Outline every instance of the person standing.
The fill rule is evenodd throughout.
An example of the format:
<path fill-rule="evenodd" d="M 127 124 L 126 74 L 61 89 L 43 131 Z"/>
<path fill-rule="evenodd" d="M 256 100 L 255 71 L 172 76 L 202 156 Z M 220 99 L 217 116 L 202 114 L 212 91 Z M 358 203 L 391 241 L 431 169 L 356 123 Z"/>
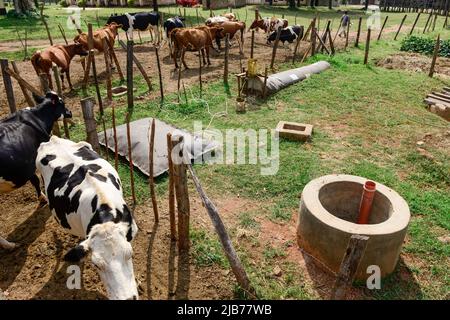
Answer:
<path fill-rule="evenodd" d="M 346 11 L 344 11 L 344 15 L 341 17 L 341 21 L 340 28 L 341 28 L 338 34 L 340 38 L 341 37 L 343 36 L 344 38 L 348 35 L 346 34 L 347 30 L 347 27 L 350 22 L 350 17 L 349 19 L 348 12 Z"/>

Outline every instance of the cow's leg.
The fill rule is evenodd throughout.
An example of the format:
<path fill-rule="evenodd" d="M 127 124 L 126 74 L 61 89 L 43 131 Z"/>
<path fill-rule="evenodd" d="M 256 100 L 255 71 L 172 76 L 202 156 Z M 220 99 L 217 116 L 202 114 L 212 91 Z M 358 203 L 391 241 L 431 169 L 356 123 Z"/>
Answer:
<path fill-rule="evenodd" d="M 0 238 L 0 247 L 4 248 L 5 249 L 10 250 L 14 249 L 17 245 L 14 243 L 10 242 L 5 239 L 1 237 Z"/>
<path fill-rule="evenodd" d="M 209 46 L 206 46 L 205 49 L 206 54 L 207 58 L 207 64 L 210 65 L 211 65 L 210 61 L 209 52 Z"/>
<path fill-rule="evenodd" d="M 53 86 L 52 79 L 50 71 L 48 74 L 47 72 L 48 85 L 51 91 L 52 90 L 53 92 Z"/>
<path fill-rule="evenodd" d="M 206 59 L 206 53 L 205 48 L 202 48 L 201 50 L 203 62 L 203 65 L 206 65 L 207 64 Z"/>
<path fill-rule="evenodd" d="M 184 48 L 182 49 L 181 58 L 182 64 L 184 65 L 185 69 L 189 69 L 185 61 L 185 57 L 186 49 Z"/>
<path fill-rule="evenodd" d="M 177 70 L 178 68 L 179 67 L 177 62 L 179 50 L 178 46 L 175 43 L 174 46 L 174 51 L 172 57 L 174 61 L 175 67 Z"/>
<path fill-rule="evenodd" d="M 71 81 L 70 74 L 70 70 L 68 67 L 66 71 L 67 80 L 69 85 L 69 88 L 72 92 L 73 88 Z"/>
<path fill-rule="evenodd" d="M 48 201 L 47 200 L 46 196 L 41 192 L 40 185 L 40 181 L 37 175 L 35 173 L 30 179 L 31 184 L 33 185 L 36 191 L 37 195 L 39 201 L 38 208 L 40 208 L 47 204 Z"/>
<path fill-rule="evenodd" d="M 216 42 L 218 49 L 217 53 L 218 52 L 219 54 L 221 50 L 221 46 L 220 39 L 218 38 L 216 38 Z"/>

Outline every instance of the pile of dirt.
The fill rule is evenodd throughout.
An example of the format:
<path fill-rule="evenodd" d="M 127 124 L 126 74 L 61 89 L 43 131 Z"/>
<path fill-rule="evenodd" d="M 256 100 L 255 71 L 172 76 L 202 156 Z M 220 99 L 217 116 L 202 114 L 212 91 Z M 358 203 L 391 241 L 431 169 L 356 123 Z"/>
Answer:
<path fill-rule="evenodd" d="M 424 72 L 428 73 L 430 69 L 431 63 L 431 57 L 416 53 L 405 52 L 401 52 L 396 54 L 390 55 L 377 61 L 375 65 L 389 69 L 397 69 L 410 71 L 415 72 Z M 445 58 L 439 57 L 436 62 L 435 69 L 435 74 L 440 75 L 444 77 L 450 77 L 450 58 Z"/>

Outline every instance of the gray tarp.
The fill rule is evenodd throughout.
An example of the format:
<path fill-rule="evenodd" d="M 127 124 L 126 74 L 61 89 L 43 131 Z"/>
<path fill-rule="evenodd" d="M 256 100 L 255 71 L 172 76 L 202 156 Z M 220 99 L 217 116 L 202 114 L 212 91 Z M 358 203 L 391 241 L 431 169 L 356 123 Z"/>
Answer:
<path fill-rule="evenodd" d="M 267 80 L 266 89 L 267 94 L 271 94 L 276 92 L 290 85 L 303 80 L 307 78 L 313 74 L 319 73 L 329 68 L 330 64 L 325 61 L 320 61 L 313 64 L 306 66 L 298 68 L 285 71 L 268 76 Z M 262 89 L 264 84 L 264 77 L 256 77 L 254 78 L 249 78 L 248 84 L 248 88 L 258 91 L 262 93 Z"/>
<path fill-rule="evenodd" d="M 178 135 L 182 135 L 185 143 L 186 149 L 189 154 L 191 159 L 194 159 L 194 155 L 198 158 L 204 154 L 208 153 L 218 147 L 216 143 L 203 140 L 198 136 L 192 135 L 186 131 L 178 129 L 162 121 L 156 119 L 155 125 L 154 154 L 154 178 L 160 175 L 168 170 L 167 146 L 167 133 L 171 132 L 173 136 Z M 130 123 L 131 140 L 131 144 L 133 161 L 133 165 L 141 170 L 144 174 L 149 175 L 149 129 L 151 125 L 152 118 L 144 118 Z M 118 153 L 129 161 L 128 154 L 128 146 L 126 130 L 126 124 L 116 127 L 118 144 Z M 114 144 L 113 129 L 106 130 L 109 150 L 114 151 Z M 104 139 L 104 132 L 97 133 L 101 145 L 105 146 Z"/>

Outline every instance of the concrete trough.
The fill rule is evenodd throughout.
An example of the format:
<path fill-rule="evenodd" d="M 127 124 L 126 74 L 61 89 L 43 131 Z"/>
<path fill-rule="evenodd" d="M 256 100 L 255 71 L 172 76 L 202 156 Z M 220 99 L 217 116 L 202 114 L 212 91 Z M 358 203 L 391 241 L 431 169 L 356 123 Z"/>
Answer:
<path fill-rule="evenodd" d="M 299 123 L 294 122 L 280 121 L 277 126 L 276 130 L 279 134 L 280 137 L 292 140 L 300 141 L 304 141 L 309 140 L 312 134 L 313 126 L 309 124 Z"/>
<path fill-rule="evenodd" d="M 356 223 L 358 215 L 361 196 L 366 179 L 358 176 L 333 174 L 321 177 L 311 181 L 306 185 L 302 192 L 297 229 L 297 242 L 301 248 L 319 260 L 332 270 L 337 273 L 345 253 L 350 237 L 356 234 L 365 235 L 370 237 L 363 257 L 356 274 L 356 279 L 365 280 L 369 275 L 366 268 L 371 265 L 376 265 L 380 267 L 381 275 L 383 277 L 393 272 L 397 264 L 410 219 L 410 211 L 407 203 L 397 192 L 381 184 L 376 182 L 376 191 L 373 202 L 369 223 L 362 225 Z"/>

